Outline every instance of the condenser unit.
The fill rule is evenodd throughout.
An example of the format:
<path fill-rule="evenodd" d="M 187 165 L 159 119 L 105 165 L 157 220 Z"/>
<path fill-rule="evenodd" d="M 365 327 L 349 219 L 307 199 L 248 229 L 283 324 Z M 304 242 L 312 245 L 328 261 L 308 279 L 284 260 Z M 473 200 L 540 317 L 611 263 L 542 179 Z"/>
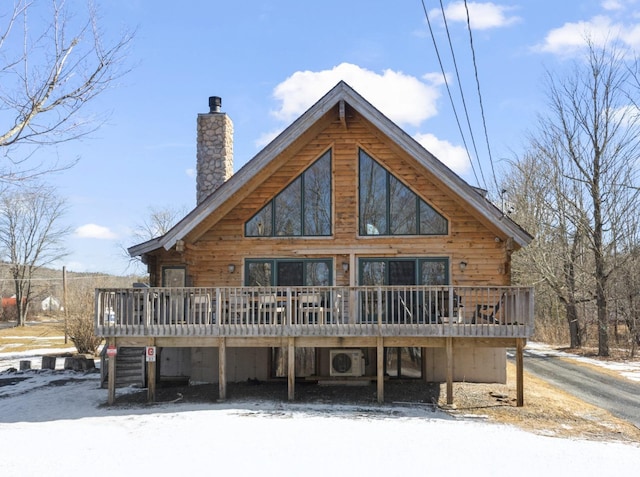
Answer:
<path fill-rule="evenodd" d="M 330 376 L 363 376 L 365 364 L 361 350 L 351 350 L 335 349 L 330 351 Z"/>

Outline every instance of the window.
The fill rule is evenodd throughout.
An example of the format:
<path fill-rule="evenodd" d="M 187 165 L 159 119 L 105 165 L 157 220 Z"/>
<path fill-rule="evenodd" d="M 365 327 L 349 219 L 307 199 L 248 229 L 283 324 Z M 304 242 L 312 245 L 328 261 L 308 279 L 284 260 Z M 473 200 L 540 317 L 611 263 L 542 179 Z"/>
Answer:
<path fill-rule="evenodd" d="M 186 287 L 186 271 L 185 267 L 162 267 L 162 287 Z"/>
<path fill-rule="evenodd" d="M 331 236 L 331 151 L 328 151 L 268 203 L 245 224 L 245 233 L 246 237 L 277 236 Z"/>
<path fill-rule="evenodd" d="M 360 235 L 446 235 L 448 231 L 448 224 L 447 220 L 362 150 L 359 151 L 359 192 L 360 214 Z"/>
<path fill-rule="evenodd" d="M 364 286 L 379 285 L 449 285 L 449 260 L 445 258 L 405 258 L 399 259 L 373 258 L 359 259 L 360 273 L 360 284 Z"/>
<path fill-rule="evenodd" d="M 247 286 L 256 286 L 260 287 L 273 286 L 327 286 L 331 285 L 332 261 L 328 259 L 316 260 L 265 259 L 258 260 L 246 260 L 246 267 L 245 282 Z"/>
<path fill-rule="evenodd" d="M 448 266 L 449 262 L 447 258 L 364 258 L 359 260 L 360 284 L 364 286 L 391 286 L 399 288 L 388 289 L 380 293 L 376 291 L 363 291 L 360 295 L 361 319 L 365 322 L 376 322 L 379 318 L 386 323 L 437 323 L 448 305 L 448 292 L 434 289 L 419 289 L 419 285 L 436 286 L 449 284 Z"/>

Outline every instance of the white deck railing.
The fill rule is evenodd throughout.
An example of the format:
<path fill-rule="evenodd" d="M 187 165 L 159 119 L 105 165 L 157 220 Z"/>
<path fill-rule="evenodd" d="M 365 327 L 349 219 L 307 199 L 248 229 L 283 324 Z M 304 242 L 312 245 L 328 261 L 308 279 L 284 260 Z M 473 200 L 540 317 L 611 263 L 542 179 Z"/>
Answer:
<path fill-rule="evenodd" d="M 101 336 L 142 336 L 153 337 L 176 336 L 409 336 L 531 337 L 534 328 L 533 289 L 529 287 L 396 286 L 392 287 L 222 287 L 97 289 L 95 297 L 95 332 Z"/>

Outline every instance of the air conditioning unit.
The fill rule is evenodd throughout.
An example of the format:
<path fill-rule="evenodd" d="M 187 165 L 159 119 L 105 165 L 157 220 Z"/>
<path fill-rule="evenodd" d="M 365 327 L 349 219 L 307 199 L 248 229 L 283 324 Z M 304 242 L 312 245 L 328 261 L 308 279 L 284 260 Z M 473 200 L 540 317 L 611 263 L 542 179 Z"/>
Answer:
<path fill-rule="evenodd" d="M 361 350 L 355 350 L 335 349 L 330 351 L 330 376 L 360 376 L 364 375 L 365 368 L 365 364 Z"/>

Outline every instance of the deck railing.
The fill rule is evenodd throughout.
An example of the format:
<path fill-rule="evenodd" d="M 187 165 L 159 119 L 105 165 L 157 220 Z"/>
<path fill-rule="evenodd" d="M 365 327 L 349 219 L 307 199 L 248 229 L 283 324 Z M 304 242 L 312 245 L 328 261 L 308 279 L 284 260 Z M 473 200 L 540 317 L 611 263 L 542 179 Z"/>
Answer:
<path fill-rule="evenodd" d="M 95 332 L 101 336 L 144 336 L 153 337 L 178 336 L 473 336 L 528 338 L 534 332 L 533 289 L 527 287 L 389 286 L 358 287 L 218 287 L 97 289 L 95 297 Z"/>

